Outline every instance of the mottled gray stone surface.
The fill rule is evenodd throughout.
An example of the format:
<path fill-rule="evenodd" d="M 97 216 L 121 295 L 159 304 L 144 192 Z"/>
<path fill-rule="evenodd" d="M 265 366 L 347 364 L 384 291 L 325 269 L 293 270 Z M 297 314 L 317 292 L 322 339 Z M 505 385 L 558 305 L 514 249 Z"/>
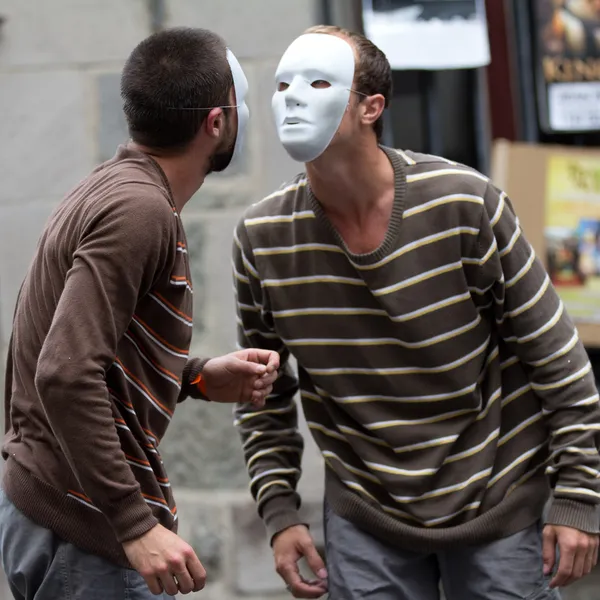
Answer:
<path fill-rule="evenodd" d="M 0 66 L 20 66 L 68 64 L 74 65 L 123 60 L 127 57 L 134 45 L 149 33 L 149 21 L 146 0 L 56 0 L 46 1 L 24 0 L 2 0 L 0 7 L 1 14 L 7 18 L 3 30 L 0 48 Z M 46 96 L 47 101 L 52 102 L 52 96 Z"/>
<path fill-rule="evenodd" d="M 217 183 L 211 175 L 199 191 L 193 196 L 184 210 L 186 215 L 199 212 L 205 210 L 221 210 L 226 209 L 230 211 L 235 210 L 239 212 L 240 217 L 244 210 L 251 202 L 261 198 L 253 192 L 250 182 L 243 180 L 237 184 L 228 182 L 224 184 L 220 181 Z"/>
<path fill-rule="evenodd" d="M 244 464 L 239 437 L 233 426 L 232 406 L 188 399 L 177 408 L 175 417 L 160 447 L 169 477 L 174 487 L 203 490 L 220 489 L 234 489 L 247 490 L 248 480 Z"/>
<path fill-rule="evenodd" d="M 210 579 L 216 580 L 221 576 L 222 570 L 225 566 L 222 560 L 224 548 L 224 533 L 226 525 L 225 512 L 225 507 L 197 500 L 195 494 L 182 490 L 175 489 L 174 492 L 177 504 L 179 524 L 178 534 L 192 546 L 207 572 Z"/>
<path fill-rule="evenodd" d="M 234 537 L 232 565 L 236 590 L 241 595 L 254 595 L 258 596 L 284 592 L 284 585 L 275 571 L 272 552 L 265 533 L 265 529 L 256 512 L 256 506 L 251 501 L 243 504 L 237 505 L 233 508 L 233 531 Z M 309 525 L 317 547 L 322 552 L 323 544 L 322 521 L 322 501 L 304 502 L 301 512 L 303 520 Z M 306 565 L 302 564 L 302 570 L 307 576 Z"/>
<path fill-rule="evenodd" d="M 98 114 L 96 151 L 96 162 L 103 162 L 113 157 L 118 145 L 126 143 L 129 137 L 126 121 L 122 110 L 123 102 L 120 95 L 120 83 L 121 73 L 97 73 L 95 78 Z"/>
<path fill-rule="evenodd" d="M 222 0 L 218 2 L 211 0 L 167 0 L 167 26 L 176 25 L 184 23 L 190 26 L 207 28 L 217 32 L 224 38 L 238 58 L 269 58 L 280 55 L 291 41 L 305 29 L 314 23 L 317 7 L 316 0 L 297 0 L 293 2 L 277 0 L 256 0 L 241 2 L 237 0 Z"/>
<path fill-rule="evenodd" d="M 195 324 L 192 353 L 197 355 L 210 356 L 225 354 L 235 349 L 235 311 L 232 287 L 231 264 L 232 234 L 239 217 L 238 211 L 195 213 L 186 208 L 182 217 L 185 226 L 191 264 L 195 298 L 194 317 Z"/>
<path fill-rule="evenodd" d="M 19 289 L 29 265 L 43 227 L 53 207 L 50 203 L 31 201 L 27 203 L 19 204 L 2 204 L 0 199 L 0 337 L 0 344 L 7 344 L 11 333 L 14 307 Z"/>
<path fill-rule="evenodd" d="M 568 588 L 562 590 L 563 600 L 596 600 L 600 599 L 600 567 L 597 566 L 595 570 L 586 578 L 574 584 Z"/>
<path fill-rule="evenodd" d="M 207 238 L 206 225 L 203 219 L 199 218 L 188 220 L 184 218 L 184 227 L 185 227 L 192 280 L 194 291 L 194 323 L 193 334 L 195 339 L 202 338 L 206 329 L 206 307 L 208 296 L 206 282 L 206 275 L 205 271 L 206 267 L 206 244 Z"/>
<path fill-rule="evenodd" d="M 0 204 L 7 205 L 39 201 L 58 202 L 67 191 L 89 172 L 93 165 L 93 141 L 89 134 L 87 116 L 86 75 L 74 70 L 55 70 L 46 72 L 22 72 L 0 73 L 0 129 L 2 137 L 0 147 Z"/>

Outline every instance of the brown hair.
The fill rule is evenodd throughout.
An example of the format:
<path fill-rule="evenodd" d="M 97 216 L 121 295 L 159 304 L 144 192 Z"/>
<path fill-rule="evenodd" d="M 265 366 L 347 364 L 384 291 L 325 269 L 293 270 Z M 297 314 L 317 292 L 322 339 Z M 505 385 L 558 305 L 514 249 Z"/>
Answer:
<path fill-rule="evenodd" d="M 384 53 L 364 35 L 334 25 L 318 25 L 308 28 L 304 33 L 313 33 L 335 35 L 349 40 L 356 49 L 358 57 L 355 74 L 354 90 L 367 96 L 381 94 L 385 99 L 385 109 L 389 106 L 392 94 L 392 74 L 389 62 Z M 382 116 L 372 125 L 378 140 L 381 140 L 383 129 L 383 120 Z"/>
<path fill-rule="evenodd" d="M 124 101 L 124 110 L 131 138 L 138 143 L 154 148 L 176 150 L 185 148 L 197 134 L 211 108 L 230 104 L 229 95 L 233 82 L 231 71 L 227 60 L 225 43 L 219 35 L 205 29 L 183 28 L 172 28 L 154 34 L 144 40 L 133 50 L 124 67 L 121 80 L 121 94 Z"/>

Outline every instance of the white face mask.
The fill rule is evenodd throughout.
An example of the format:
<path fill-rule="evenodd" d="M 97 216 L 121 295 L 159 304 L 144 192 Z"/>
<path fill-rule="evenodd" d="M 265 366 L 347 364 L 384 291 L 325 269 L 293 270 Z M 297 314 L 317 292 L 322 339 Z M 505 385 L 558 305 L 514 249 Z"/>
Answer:
<path fill-rule="evenodd" d="M 239 158 L 242 151 L 247 125 L 249 118 L 249 110 L 246 102 L 246 98 L 248 91 L 248 84 L 247 79 L 239 62 L 231 50 L 227 49 L 227 59 L 231 70 L 236 98 L 236 103 L 238 123 L 236 142 L 231 160 L 230 165 L 236 162 Z"/>
<path fill-rule="evenodd" d="M 295 160 L 306 163 L 314 160 L 326 150 L 338 129 L 347 107 L 354 75 L 355 61 L 353 50 L 349 43 L 337 36 L 326 34 L 304 34 L 291 43 L 281 59 L 276 72 L 276 91 L 272 99 L 272 108 L 280 141 L 290 156 Z"/>

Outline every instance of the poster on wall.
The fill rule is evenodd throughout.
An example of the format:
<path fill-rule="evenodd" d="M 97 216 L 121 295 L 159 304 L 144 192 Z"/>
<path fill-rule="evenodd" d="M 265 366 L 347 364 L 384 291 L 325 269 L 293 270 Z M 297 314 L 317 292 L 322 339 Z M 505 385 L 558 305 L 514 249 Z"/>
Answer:
<path fill-rule="evenodd" d="M 600 131 L 600 0 L 534 0 L 534 13 L 536 44 L 536 76 L 541 129 L 547 133 Z"/>
<path fill-rule="evenodd" d="M 393 69 L 406 70 L 418 69 L 433 70 L 476 68 L 490 64 L 490 53 L 484 0 L 362 0 L 364 32 L 386 55 Z"/>
<path fill-rule="evenodd" d="M 557 154 L 548 157 L 546 181 L 545 234 L 548 272 L 568 312 L 576 322 L 600 324 L 600 161 L 599 157 L 569 156 Z"/>

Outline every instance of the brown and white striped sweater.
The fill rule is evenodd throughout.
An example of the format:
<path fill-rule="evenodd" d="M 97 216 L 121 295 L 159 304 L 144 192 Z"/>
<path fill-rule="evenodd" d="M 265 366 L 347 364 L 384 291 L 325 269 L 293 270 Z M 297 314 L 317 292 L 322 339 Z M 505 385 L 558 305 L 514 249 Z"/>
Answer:
<path fill-rule="evenodd" d="M 387 237 L 375 252 L 356 256 L 347 249 L 312 192 L 304 174 L 249 209 L 235 230 L 234 270 L 241 345 L 279 350 L 285 363 L 292 354 L 298 361 L 300 394 L 306 420 L 326 462 L 326 496 L 334 511 L 375 535 L 404 546 L 430 550 L 456 543 L 476 543 L 510 534 L 540 518 L 551 484 L 554 496 L 548 520 L 597 533 L 600 497 L 599 402 L 590 363 L 569 317 L 521 229 L 508 198 L 485 177 L 469 168 L 435 157 L 384 149 L 395 169 L 395 202 Z M 294 398 L 299 383 L 288 365 L 284 369 L 265 408 L 254 413 L 246 406 L 237 407 L 236 416 L 251 480 L 251 490 L 271 535 L 299 521 L 296 486 L 300 473 L 302 446 Z"/>
<path fill-rule="evenodd" d="M 158 522 L 175 531 L 178 514 L 158 448 L 177 403 L 189 395 L 202 396 L 192 383 L 201 370 L 204 361 L 188 359 L 192 328 L 192 289 L 184 229 L 174 205 L 168 183 L 159 166 L 144 154 L 121 146 L 114 158 L 97 168 L 59 205 L 47 223 L 18 297 L 8 359 L 5 398 L 6 432 L 2 455 L 7 461 L 2 485 L 10 499 L 25 515 L 80 548 L 123 565 L 128 565 L 121 543 L 145 533 Z"/>

